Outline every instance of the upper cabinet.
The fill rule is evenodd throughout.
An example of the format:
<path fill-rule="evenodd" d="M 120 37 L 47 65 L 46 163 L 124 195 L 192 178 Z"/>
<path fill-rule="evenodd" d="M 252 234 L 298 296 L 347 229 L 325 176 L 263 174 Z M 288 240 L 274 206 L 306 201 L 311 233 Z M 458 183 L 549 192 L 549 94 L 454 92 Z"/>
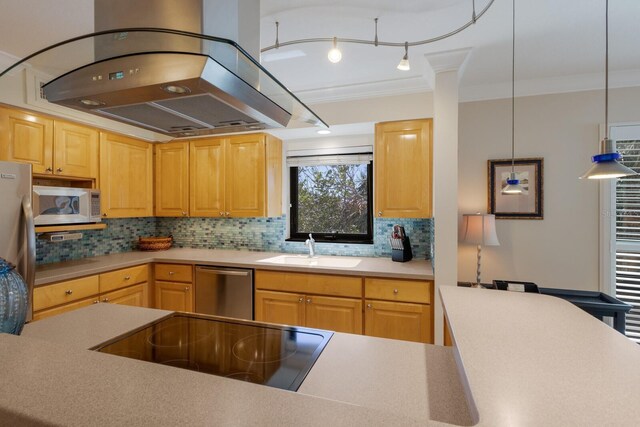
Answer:
<path fill-rule="evenodd" d="M 379 217 L 402 218 L 426 218 L 432 216 L 432 120 L 429 119 L 376 123 L 374 159 L 375 179 L 374 183 L 375 191 L 375 215 Z"/>
<path fill-rule="evenodd" d="M 152 145 L 146 142 L 122 136 L 105 133 L 100 133 L 100 183 L 102 208 L 103 216 L 107 218 L 136 217 L 153 216 L 153 156 Z"/>
<path fill-rule="evenodd" d="M 34 174 L 94 179 L 98 177 L 98 131 L 84 126 L 46 118 L 33 114 L 7 108 L 0 108 L 0 159 L 10 161 L 32 164 Z"/>
<path fill-rule="evenodd" d="M 282 215 L 282 148 L 281 141 L 267 134 L 250 134 L 236 136 L 208 138 L 191 141 L 188 147 L 183 143 L 173 143 L 160 146 L 156 150 L 156 216 L 162 216 L 227 217 L 253 217 Z"/>
<path fill-rule="evenodd" d="M 155 145 L 155 216 L 187 216 L 189 209 L 189 195 L 188 191 L 189 183 L 189 142 L 173 142 L 175 143 L 159 144 Z"/>

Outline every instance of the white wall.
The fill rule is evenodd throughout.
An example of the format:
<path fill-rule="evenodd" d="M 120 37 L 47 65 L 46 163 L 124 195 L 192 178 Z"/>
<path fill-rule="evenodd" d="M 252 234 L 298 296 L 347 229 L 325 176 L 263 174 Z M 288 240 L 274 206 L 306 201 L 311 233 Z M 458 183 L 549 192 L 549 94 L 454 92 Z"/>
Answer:
<path fill-rule="evenodd" d="M 541 286 L 550 287 L 598 290 L 599 270 L 598 239 L 599 215 L 599 195 L 597 182 L 577 179 L 590 165 L 590 157 L 598 151 L 599 126 L 604 120 L 604 91 L 583 92 L 516 98 L 516 157 L 544 157 L 544 220 L 496 220 L 500 247 L 483 247 L 482 276 L 483 283 L 498 279 L 533 281 Z M 487 159 L 510 158 L 510 99 L 461 103 L 460 108 L 459 175 L 459 213 L 487 212 Z M 610 119 L 611 123 L 640 121 L 640 88 L 614 89 L 610 94 Z M 475 246 L 459 244 L 459 280 L 468 281 L 475 280 Z M 435 177 L 435 185 L 445 185 Z"/>

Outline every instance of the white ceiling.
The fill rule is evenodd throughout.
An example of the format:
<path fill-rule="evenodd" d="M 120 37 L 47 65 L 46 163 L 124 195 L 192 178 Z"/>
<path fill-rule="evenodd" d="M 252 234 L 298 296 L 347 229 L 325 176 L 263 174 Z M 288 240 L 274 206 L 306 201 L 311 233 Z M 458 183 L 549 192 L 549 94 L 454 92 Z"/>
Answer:
<path fill-rule="evenodd" d="M 510 75 L 511 0 L 495 0 L 494 4 L 476 25 L 453 37 L 433 44 L 410 48 L 411 71 L 403 72 L 395 68 L 403 53 L 403 49 L 365 45 L 342 45 L 343 61 L 333 65 L 325 58 L 330 44 L 308 44 L 285 47 L 263 54 L 264 65 L 290 89 L 299 95 L 303 101 L 314 103 L 339 99 L 429 90 L 425 74 L 426 67 L 425 54 L 464 47 L 474 48 L 461 81 L 461 94 L 465 99 L 494 98 L 508 95 Z M 522 94 L 544 93 L 602 87 L 604 59 L 604 0 L 517 0 L 517 93 Z M 313 37 L 373 38 L 374 18 L 379 18 L 379 36 L 381 40 L 400 42 L 430 38 L 455 28 L 470 19 L 472 0 L 260 0 L 262 47 L 274 44 L 276 20 L 280 22 L 280 41 Z M 58 41 L 93 31 L 93 0 L 0 0 L 0 51 L 19 57 Z M 611 86 L 640 85 L 640 50 L 638 46 L 637 24 L 640 20 L 640 0 L 612 0 L 610 4 Z M 478 11 L 490 0 L 476 0 Z M 273 57 L 273 52 L 286 59 Z"/>

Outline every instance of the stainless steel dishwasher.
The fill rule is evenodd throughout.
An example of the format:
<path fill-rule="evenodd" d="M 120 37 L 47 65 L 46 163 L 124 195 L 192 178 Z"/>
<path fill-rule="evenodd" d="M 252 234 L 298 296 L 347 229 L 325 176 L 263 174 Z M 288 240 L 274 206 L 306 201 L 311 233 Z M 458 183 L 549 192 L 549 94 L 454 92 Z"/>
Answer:
<path fill-rule="evenodd" d="M 253 271 L 249 269 L 243 269 L 207 266 L 196 266 L 195 299 L 195 313 L 216 315 L 235 318 L 253 320 Z"/>

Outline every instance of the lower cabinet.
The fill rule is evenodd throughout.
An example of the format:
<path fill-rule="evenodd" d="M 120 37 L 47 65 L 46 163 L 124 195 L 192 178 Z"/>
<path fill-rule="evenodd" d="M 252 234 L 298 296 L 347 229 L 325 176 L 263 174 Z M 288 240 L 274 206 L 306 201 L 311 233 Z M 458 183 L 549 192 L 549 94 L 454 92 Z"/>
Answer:
<path fill-rule="evenodd" d="M 193 312 L 193 286 L 189 284 L 177 282 L 172 282 L 156 281 L 154 290 L 155 294 L 155 303 L 154 308 L 172 311 Z"/>
<path fill-rule="evenodd" d="M 292 293 L 257 290 L 255 294 L 256 320 L 265 322 L 331 330 L 339 332 L 362 334 L 362 301 L 359 299 L 297 294 Z"/>
<path fill-rule="evenodd" d="M 366 300 L 365 319 L 365 334 L 371 336 L 429 343 L 433 341 L 432 335 L 431 314 L 431 305 Z"/>
<path fill-rule="evenodd" d="M 148 283 L 143 283 L 137 285 L 103 294 L 101 294 L 100 302 L 118 304 L 141 307 L 148 307 Z"/>
<path fill-rule="evenodd" d="M 60 314 L 71 311 L 94 304 L 99 303 L 98 296 L 93 297 L 65 304 L 57 307 L 35 311 L 33 314 L 33 321 L 41 320 L 42 319 Z"/>

